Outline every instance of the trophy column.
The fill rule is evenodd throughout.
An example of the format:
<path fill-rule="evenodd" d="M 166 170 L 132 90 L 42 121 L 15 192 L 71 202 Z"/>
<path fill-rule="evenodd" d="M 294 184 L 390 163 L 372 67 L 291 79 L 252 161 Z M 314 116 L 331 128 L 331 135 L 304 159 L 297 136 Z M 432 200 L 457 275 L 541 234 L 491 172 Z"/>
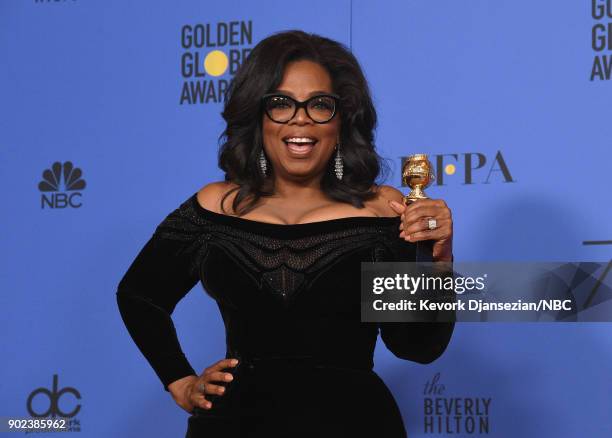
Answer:
<path fill-rule="evenodd" d="M 409 205 L 413 202 L 423 199 L 429 199 L 423 190 L 430 185 L 435 180 L 435 176 L 432 170 L 432 166 L 426 154 L 415 154 L 410 156 L 404 163 L 402 169 L 402 185 L 408 185 L 411 189 L 410 193 L 404 196 L 404 204 Z M 422 262 L 433 261 L 433 240 L 416 242 L 416 262 Z"/>

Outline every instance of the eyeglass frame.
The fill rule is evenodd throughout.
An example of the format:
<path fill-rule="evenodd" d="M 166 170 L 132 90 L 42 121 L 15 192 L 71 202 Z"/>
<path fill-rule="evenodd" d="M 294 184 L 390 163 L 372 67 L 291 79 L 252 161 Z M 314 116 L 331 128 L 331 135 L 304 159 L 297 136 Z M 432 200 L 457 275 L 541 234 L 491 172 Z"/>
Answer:
<path fill-rule="evenodd" d="M 265 113 L 268 118 L 275 123 L 284 124 L 288 124 L 296 115 L 300 108 L 304 108 L 306 114 L 314 123 L 321 124 L 329 123 L 337 114 L 340 101 L 340 96 L 332 93 L 324 93 L 315 95 L 303 101 L 299 101 L 285 94 L 279 93 L 270 93 L 262 95 L 261 102 Z M 272 118 L 268 112 L 265 103 L 266 99 L 271 97 L 282 97 L 287 98 L 293 102 L 295 106 L 293 115 L 285 122 L 280 122 Z M 309 114 L 307 105 L 312 100 L 321 97 L 331 97 L 334 101 L 334 110 L 332 116 L 327 120 L 323 122 L 319 122 L 313 119 Z"/>

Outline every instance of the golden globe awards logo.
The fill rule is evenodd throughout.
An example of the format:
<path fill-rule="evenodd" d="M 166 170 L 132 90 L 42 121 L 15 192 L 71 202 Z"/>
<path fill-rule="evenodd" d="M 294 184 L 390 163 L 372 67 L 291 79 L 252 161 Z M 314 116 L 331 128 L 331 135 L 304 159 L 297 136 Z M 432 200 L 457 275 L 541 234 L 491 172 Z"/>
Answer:
<path fill-rule="evenodd" d="M 180 105 L 217 103 L 225 101 L 225 95 L 232 77 L 250 52 L 253 39 L 253 31 L 252 20 L 246 21 L 237 21 L 200 24 L 187 24 L 181 27 L 181 46 L 183 51 L 180 66 L 181 75 L 183 79 L 179 101 Z"/>
<path fill-rule="evenodd" d="M 612 76 L 612 0 L 591 0 L 591 13 L 592 17 L 595 21 L 591 31 L 591 45 L 595 54 L 592 66 L 590 80 L 609 80 Z"/>
<path fill-rule="evenodd" d="M 446 185 L 452 178 L 459 179 L 463 185 L 480 184 L 487 184 L 500 182 L 505 183 L 511 183 L 516 182 L 513 177 L 506 160 L 503 155 L 502 151 L 499 150 L 494 153 L 487 154 L 478 152 L 460 153 L 437 154 L 429 156 L 436 178 L 435 184 L 439 186 Z M 403 169 L 403 164 L 408 157 L 402 157 L 401 164 Z"/>
<path fill-rule="evenodd" d="M 436 373 L 431 380 L 426 382 L 424 390 L 423 408 L 424 416 L 423 430 L 425 434 L 442 434 L 446 435 L 465 434 L 489 434 L 490 428 L 490 421 L 491 397 L 473 397 L 459 396 L 453 397 L 448 395 L 446 386 L 442 383 L 440 373 Z"/>

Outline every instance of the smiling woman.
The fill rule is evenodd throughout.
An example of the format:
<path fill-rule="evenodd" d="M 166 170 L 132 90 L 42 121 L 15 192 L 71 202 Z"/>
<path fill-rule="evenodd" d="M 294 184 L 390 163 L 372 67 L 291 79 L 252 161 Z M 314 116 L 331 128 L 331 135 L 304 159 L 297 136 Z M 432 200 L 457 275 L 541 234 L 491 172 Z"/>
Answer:
<path fill-rule="evenodd" d="M 421 200 L 407 207 L 399 190 L 377 184 L 382 162 L 373 143 L 376 115 L 362 71 L 353 55 L 342 45 L 327 38 L 292 30 L 263 39 L 238 71 L 230 87 L 223 115 L 227 123 L 219 156 L 219 167 L 225 171 L 225 180 L 207 184 L 167 216 L 133 262 L 118 286 L 117 298 L 121 314 L 130 334 L 178 405 L 191 414 L 186 437 L 350 437 L 357 436 L 406 437 L 403 421 L 394 397 L 373 369 L 373 354 L 379 332 L 385 346 L 400 358 L 427 364 L 440 356 L 450 341 L 453 323 L 364 323 L 360 321 L 360 268 L 362 262 L 415 261 L 417 240 L 434 240 L 434 260 L 452 259 L 452 218 L 443 201 Z M 226 357 L 197 374 L 182 352 L 170 315 L 179 301 L 199 282 L 217 303 L 225 323 L 227 346 Z M 431 230 L 427 224 L 432 217 L 440 226 Z"/>
<path fill-rule="evenodd" d="M 244 214 L 254 207 L 262 196 L 278 195 L 279 184 L 275 184 L 279 172 L 284 180 L 296 181 L 305 177 L 311 186 L 326 194 L 326 198 L 363 208 L 365 201 L 375 199 L 374 186 L 375 180 L 383 170 L 383 177 L 387 169 L 374 147 L 373 136 L 376 123 L 376 113 L 370 97 L 368 85 L 356 59 L 345 47 L 329 39 L 297 32 L 285 32 L 262 40 L 254 49 L 235 77 L 228 92 L 228 100 L 223 112 L 227 127 L 222 137 L 225 141 L 221 148 L 219 164 L 226 173 L 226 180 L 239 184 L 232 206 L 235 213 Z M 317 140 L 313 148 L 289 148 L 284 139 L 291 137 L 311 137 Z M 342 160 L 342 180 L 338 179 L 335 171 L 337 154 Z M 265 175 L 261 170 L 261 162 L 271 163 Z M 307 98 L 320 97 L 306 103 Z M 322 112 L 329 116 L 323 119 Z"/>
<path fill-rule="evenodd" d="M 330 94 L 332 90 L 331 78 L 322 66 L 309 60 L 301 60 L 289 63 L 284 72 L 283 79 L 275 92 L 282 94 L 264 98 L 263 136 L 265 157 L 271 160 L 274 177 L 296 181 L 305 178 L 319 185 L 332 155 L 340 142 L 340 118 L 335 116 L 335 100 Z M 314 175 L 319 177 L 313 180 Z"/>

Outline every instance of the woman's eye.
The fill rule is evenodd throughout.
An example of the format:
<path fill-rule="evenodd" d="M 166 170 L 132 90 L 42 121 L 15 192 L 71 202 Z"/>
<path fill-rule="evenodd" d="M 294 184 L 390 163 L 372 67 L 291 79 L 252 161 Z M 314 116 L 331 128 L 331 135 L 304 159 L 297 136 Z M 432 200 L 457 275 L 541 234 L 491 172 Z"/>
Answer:
<path fill-rule="evenodd" d="M 324 99 L 319 99 L 321 100 L 315 100 L 313 104 L 314 109 L 315 108 L 322 109 L 331 109 L 333 108 L 333 104 L 332 104 L 328 101 Z"/>
<path fill-rule="evenodd" d="M 280 98 L 275 98 L 277 99 L 272 99 L 270 103 L 270 107 L 275 108 L 287 108 L 291 106 L 290 102 L 286 99 Z"/>

